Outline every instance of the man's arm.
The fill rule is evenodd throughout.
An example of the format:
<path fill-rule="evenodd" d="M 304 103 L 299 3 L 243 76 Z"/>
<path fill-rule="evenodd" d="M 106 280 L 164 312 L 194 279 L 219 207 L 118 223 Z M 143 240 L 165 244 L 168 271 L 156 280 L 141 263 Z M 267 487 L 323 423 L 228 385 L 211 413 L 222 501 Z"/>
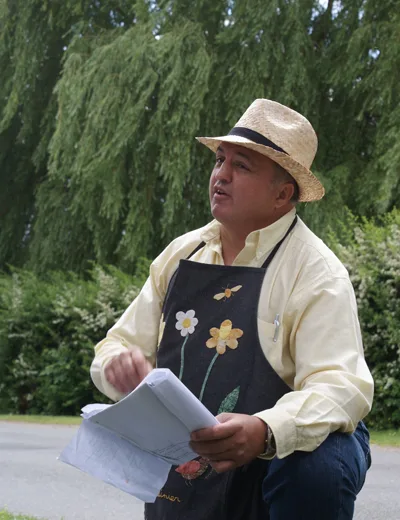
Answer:
<path fill-rule="evenodd" d="M 108 332 L 106 338 L 97 344 L 95 348 L 95 357 L 92 363 L 90 372 L 93 382 L 99 390 L 113 400 L 118 400 L 126 393 L 134 389 L 145 376 L 154 364 L 155 360 L 163 296 L 160 292 L 157 270 L 152 263 L 149 277 L 138 296 L 132 303 L 117 322 Z"/>
<path fill-rule="evenodd" d="M 373 380 L 364 358 L 361 335 L 354 292 L 349 278 L 332 276 L 320 279 L 292 295 L 286 312 L 290 318 L 290 349 L 296 372 L 294 383 L 294 391 L 283 396 L 272 409 L 255 414 L 270 426 L 274 434 L 278 457 L 283 458 L 296 450 L 314 451 L 332 431 L 353 432 L 358 422 L 366 416 L 371 408 L 373 396 Z"/>

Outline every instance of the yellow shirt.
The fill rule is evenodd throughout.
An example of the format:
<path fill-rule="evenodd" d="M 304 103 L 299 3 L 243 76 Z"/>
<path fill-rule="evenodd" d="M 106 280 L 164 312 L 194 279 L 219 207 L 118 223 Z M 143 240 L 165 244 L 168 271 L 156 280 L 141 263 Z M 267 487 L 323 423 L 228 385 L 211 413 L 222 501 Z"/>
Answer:
<path fill-rule="evenodd" d="M 261 347 L 267 359 L 274 369 L 293 391 L 282 397 L 273 408 L 255 414 L 269 424 L 274 434 L 279 459 L 297 450 L 311 451 L 318 447 L 332 431 L 352 432 L 358 423 L 370 410 L 373 397 L 373 380 L 365 362 L 355 297 L 347 270 L 328 247 L 299 219 L 293 231 L 283 243 L 266 273 L 261 291 L 258 309 L 258 331 Z M 105 380 L 104 367 L 116 355 L 136 345 L 150 360 L 155 361 L 162 307 L 169 281 L 178 266 L 179 260 L 188 256 L 202 240 L 207 244 L 190 259 L 202 263 L 223 265 L 219 222 L 213 221 L 207 225 L 175 239 L 152 263 L 149 277 L 140 293 L 107 335 L 95 348 L 95 357 L 91 367 L 91 376 L 98 389 L 115 401 L 122 396 Z M 249 233 L 244 247 L 232 265 L 260 267 L 278 241 L 283 238 L 295 215 L 294 209 L 269 227 Z M 276 341 L 274 319 L 279 313 L 281 324 Z"/>

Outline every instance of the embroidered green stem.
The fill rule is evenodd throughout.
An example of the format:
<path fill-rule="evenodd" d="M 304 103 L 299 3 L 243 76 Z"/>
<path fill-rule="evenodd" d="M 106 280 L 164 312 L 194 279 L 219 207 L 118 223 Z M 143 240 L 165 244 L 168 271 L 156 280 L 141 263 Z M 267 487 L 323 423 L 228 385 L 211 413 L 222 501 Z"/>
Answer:
<path fill-rule="evenodd" d="M 189 337 L 189 333 L 188 333 L 182 345 L 181 350 L 181 363 L 180 368 L 179 379 L 182 380 L 183 373 L 184 369 L 184 351 L 186 343 Z"/>
<path fill-rule="evenodd" d="M 219 356 L 218 351 L 213 358 L 208 368 L 204 381 L 202 386 L 201 391 L 199 398 L 200 401 L 203 401 L 202 400 L 207 382 L 212 369 L 215 362 Z"/>

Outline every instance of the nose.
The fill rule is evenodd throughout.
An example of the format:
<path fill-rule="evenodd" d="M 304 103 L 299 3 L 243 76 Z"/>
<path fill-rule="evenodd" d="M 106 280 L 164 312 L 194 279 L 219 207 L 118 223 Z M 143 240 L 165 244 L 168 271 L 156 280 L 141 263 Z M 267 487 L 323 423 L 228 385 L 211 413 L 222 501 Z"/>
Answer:
<path fill-rule="evenodd" d="M 232 167 L 229 160 L 225 159 L 221 166 L 215 170 L 215 179 L 221 182 L 222 183 L 227 183 L 231 182 L 232 178 Z"/>

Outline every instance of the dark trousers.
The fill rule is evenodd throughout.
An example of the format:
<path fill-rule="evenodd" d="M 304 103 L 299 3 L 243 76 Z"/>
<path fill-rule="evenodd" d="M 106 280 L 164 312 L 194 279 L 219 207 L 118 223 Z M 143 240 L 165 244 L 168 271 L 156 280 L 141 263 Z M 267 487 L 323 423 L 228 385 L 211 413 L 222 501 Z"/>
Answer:
<path fill-rule="evenodd" d="M 263 497 L 269 507 L 270 520 L 349 520 L 353 518 L 355 500 L 364 483 L 367 470 L 371 464 L 369 442 L 369 432 L 361 421 L 353 435 L 334 432 L 313 452 L 296 452 L 281 460 L 275 459 L 271 462 L 267 476 L 263 482 Z"/>

